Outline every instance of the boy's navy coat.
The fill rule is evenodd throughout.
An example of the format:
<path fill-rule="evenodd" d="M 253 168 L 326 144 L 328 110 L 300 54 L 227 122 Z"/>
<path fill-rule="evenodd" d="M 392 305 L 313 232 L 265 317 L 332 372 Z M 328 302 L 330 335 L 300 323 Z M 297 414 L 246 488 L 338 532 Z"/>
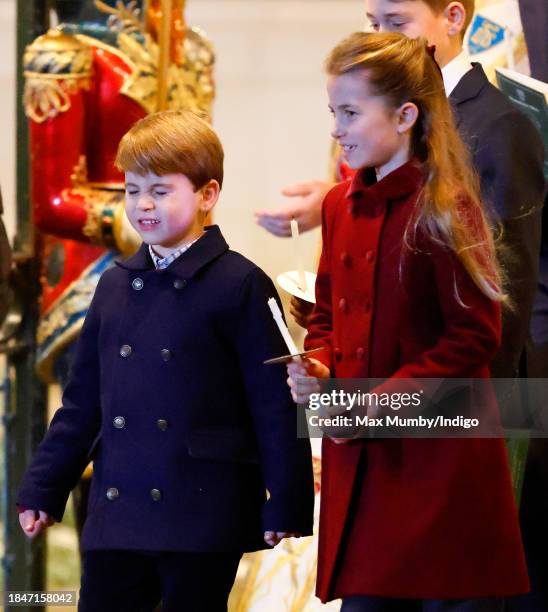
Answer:
<path fill-rule="evenodd" d="M 453 108 L 459 133 L 471 152 L 474 166 L 480 178 L 482 199 L 492 220 L 501 224 L 502 240 L 507 252 L 502 251 L 502 259 L 508 280 L 508 290 L 514 309 L 504 309 L 502 345 L 491 365 L 492 377 L 514 377 L 519 375 L 520 361 L 529 338 L 529 328 L 534 298 L 536 294 L 541 240 L 542 212 L 545 184 L 543 173 L 544 152 L 541 137 L 533 123 L 501 92 L 489 82 L 481 64 L 474 63 L 473 68 L 463 76 L 449 97 Z"/>
<path fill-rule="evenodd" d="M 313 502 L 312 466 L 309 442 L 296 437 L 296 406 L 291 402 L 284 366 L 264 366 L 263 360 L 287 352 L 266 301 L 277 293 L 271 281 L 256 265 L 229 249 L 217 226 L 210 227 L 204 236 L 165 270 L 154 269 L 146 244 L 130 259 L 103 274 L 81 333 L 71 377 L 59 409 L 25 476 L 18 497 L 19 506 L 43 510 L 61 521 L 68 496 L 91 457 L 95 464 L 82 548 L 187 551 L 254 550 L 267 547 L 262 539 L 264 530 L 311 533 Z"/>

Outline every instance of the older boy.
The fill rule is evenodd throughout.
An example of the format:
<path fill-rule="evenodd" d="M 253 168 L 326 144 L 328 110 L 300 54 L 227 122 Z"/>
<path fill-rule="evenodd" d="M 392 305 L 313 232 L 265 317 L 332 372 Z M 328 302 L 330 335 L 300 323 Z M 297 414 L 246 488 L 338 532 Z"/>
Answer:
<path fill-rule="evenodd" d="M 59 409 L 24 478 L 18 497 L 21 527 L 32 537 L 54 520 L 61 521 L 67 497 L 91 456 L 94 462 L 94 474 L 82 544 L 84 552 L 80 610 L 150 610 L 162 598 L 164 610 L 222 611 L 225 607 L 242 553 L 275 545 L 281 538 L 311 533 L 313 494 L 309 441 L 296 439 L 294 408 L 286 384 L 283 366 L 263 366 L 263 359 L 284 353 L 284 345 L 266 303 L 276 292 L 270 280 L 256 265 L 229 249 L 217 226 L 204 227 L 205 219 L 217 201 L 223 178 L 223 151 L 219 139 L 206 122 L 189 112 L 168 111 L 147 117 L 136 124 L 121 141 L 116 165 L 126 173 L 126 209 L 129 220 L 145 242 L 135 256 L 103 274 L 81 333 L 72 374 Z"/>
<path fill-rule="evenodd" d="M 436 58 L 442 70 L 446 92 L 453 107 L 458 129 L 464 142 L 468 145 L 481 181 L 482 198 L 493 221 L 502 223 L 502 240 L 508 251 L 504 262 L 509 282 L 508 291 L 516 309 L 505 313 L 502 346 L 491 367 L 493 377 L 513 377 L 517 375 L 529 332 L 529 325 L 538 272 L 544 182 L 543 173 L 543 149 L 539 134 L 530 121 L 500 92 L 490 84 L 480 64 L 471 64 L 463 46 L 463 38 L 474 11 L 474 0 L 366 0 L 367 15 L 373 29 L 380 31 L 399 31 L 411 37 L 423 36 L 436 46 Z M 263 211 L 257 212 L 258 222 L 270 232 L 281 236 L 290 235 L 289 220 L 295 216 L 303 230 L 310 229 L 319 223 L 319 213 L 323 197 L 333 184 L 314 181 L 287 188 L 285 195 L 302 197 L 300 201 L 274 212 Z M 305 324 L 306 312 L 299 321 Z"/>

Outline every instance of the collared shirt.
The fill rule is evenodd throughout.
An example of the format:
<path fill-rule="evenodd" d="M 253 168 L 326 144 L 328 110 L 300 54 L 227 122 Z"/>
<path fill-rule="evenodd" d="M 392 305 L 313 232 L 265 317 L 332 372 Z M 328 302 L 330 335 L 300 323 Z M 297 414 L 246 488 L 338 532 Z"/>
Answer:
<path fill-rule="evenodd" d="M 446 92 L 446 96 L 449 97 L 463 76 L 473 68 L 470 61 L 470 57 L 467 51 L 464 48 L 460 53 L 441 69 L 443 78 L 444 86 Z"/>
<path fill-rule="evenodd" d="M 149 245 L 149 252 L 156 269 L 164 269 L 168 267 L 172 262 L 189 249 L 201 236 L 200 236 L 194 240 L 178 249 L 167 256 L 163 258 L 156 254 L 153 249 L 151 245 Z"/>

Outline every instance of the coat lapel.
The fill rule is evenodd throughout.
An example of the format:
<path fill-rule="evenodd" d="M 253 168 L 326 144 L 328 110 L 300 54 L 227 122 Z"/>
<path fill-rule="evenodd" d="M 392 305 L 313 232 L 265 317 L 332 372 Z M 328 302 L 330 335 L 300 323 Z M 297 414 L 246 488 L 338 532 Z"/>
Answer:
<path fill-rule="evenodd" d="M 448 99 L 454 114 L 456 126 L 459 127 L 462 120 L 462 115 L 458 106 L 466 101 L 478 96 L 480 92 L 486 84 L 488 80 L 480 63 L 472 63 L 473 68 L 462 77 L 451 94 Z"/>

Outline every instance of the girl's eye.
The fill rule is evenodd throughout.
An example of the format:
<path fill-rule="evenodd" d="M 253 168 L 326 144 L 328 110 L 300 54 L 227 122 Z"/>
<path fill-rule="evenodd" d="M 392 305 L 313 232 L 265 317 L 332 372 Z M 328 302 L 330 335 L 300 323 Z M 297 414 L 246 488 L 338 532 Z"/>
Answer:
<path fill-rule="evenodd" d="M 167 194 L 169 192 L 165 191 L 154 191 L 153 194 L 154 196 L 158 196 L 161 197 Z"/>
<path fill-rule="evenodd" d="M 379 24 L 374 22 L 370 22 L 370 29 L 374 31 L 378 31 L 379 29 Z"/>
<path fill-rule="evenodd" d="M 392 27 L 396 29 L 400 29 L 407 24 L 405 23 L 407 22 L 392 22 Z"/>
<path fill-rule="evenodd" d="M 138 192 L 139 191 L 131 190 L 126 189 L 126 194 L 132 196 L 137 194 Z"/>
<path fill-rule="evenodd" d="M 357 113 L 355 111 L 349 110 L 345 110 L 344 112 L 346 117 L 348 117 L 350 118 L 356 115 Z"/>

